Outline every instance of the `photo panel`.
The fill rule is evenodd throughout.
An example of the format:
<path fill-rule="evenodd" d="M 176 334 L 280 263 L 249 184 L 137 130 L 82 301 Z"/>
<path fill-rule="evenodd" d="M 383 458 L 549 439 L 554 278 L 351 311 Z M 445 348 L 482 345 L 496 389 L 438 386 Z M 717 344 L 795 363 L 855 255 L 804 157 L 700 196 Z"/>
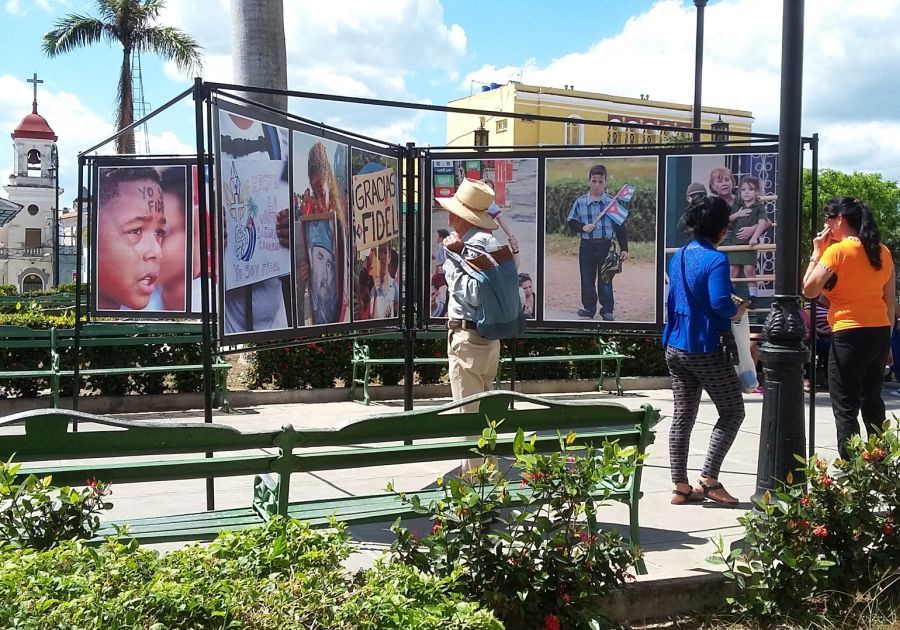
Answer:
<path fill-rule="evenodd" d="M 769 307 L 774 288 L 775 252 L 775 223 L 777 172 L 777 152 L 771 152 L 668 156 L 666 163 L 666 180 L 665 245 L 667 262 L 674 251 L 689 241 L 689 237 L 679 226 L 681 215 L 687 204 L 686 192 L 689 186 L 708 194 L 722 197 L 732 209 L 732 219 L 728 234 L 719 249 L 728 256 L 734 290 L 737 295 L 751 300 L 750 324 L 762 324 Z"/>
<path fill-rule="evenodd" d="M 209 180 L 205 177 L 202 183 L 198 182 L 198 170 L 196 164 L 191 164 L 192 200 L 190 255 L 190 313 L 199 318 L 203 312 L 202 305 L 202 265 L 206 264 L 209 283 L 209 307 L 211 311 L 215 308 L 217 292 L 217 267 L 216 262 L 217 258 L 216 247 L 217 241 L 215 237 L 216 227 L 210 218 L 212 210 Z M 206 223 L 207 239 L 207 251 L 204 257 L 201 246 L 201 230 L 199 200 L 199 194 L 205 195 L 207 219 Z"/>
<path fill-rule="evenodd" d="M 260 337 L 260 333 L 285 331 L 293 327 L 293 289 L 290 246 L 291 219 L 290 206 L 289 134 L 287 128 L 266 121 L 266 115 L 253 109 L 220 102 L 217 112 L 216 138 L 219 155 L 219 218 L 217 225 L 222 227 L 222 242 L 220 262 L 222 293 L 221 316 L 223 337 L 237 341 L 239 337 Z M 265 338 L 281 338 L 289 335 L 279 333 Z"/>
<path fill-rule="evenodd" d="M 352 226 L 349 215 L 348 182 L 348 145 L 294 129 L 292 139 L 293 169 L 293 219 L 295 258 L 295 298 L 297 306 L 297 328 L 347 323 L 351 321 L 352 298 L 350 292 Z"/>
<path fill-rule="evenodd" d="M 449 233 L 448 212 L 437 203 L 437 199 L 453 197 L 463 178 L 479 180 L 489 185 L 495 191 L 495 202 L 488 211 L 499 226 L 492 232 L 500 243 L 519 250 L 517 265 L 519 273 L 519 291 L 526 319 L 535 320 L 538 315 L 537 279 L 538 261 L 537 232 L 538 158 L 522 158 L 492 159 L 434 159 L 430 161 L 432 198 L 431 202 L 430 233 L 426 235 L 426 254 L 429 258 L 428 283 L 425 293 L 428 297 L 428 313 L 432 319 L 446 318 L 448 289 L 443 268 L 446 256 L 442 241 Z"/>
<path fill-rule="evenodd" d="M 657 324 L 658 279 L 657 265 L 658 156 L 559 157 L 545 159 L 545 204 L 542 317 L 545 322 L 576 323 L 615 322 L 654 328 Z"/>
<path fill-rule="evenodd" d="M 399 161 L 394 157 L 352 146 L 350 155 L 351 189 L 350 197 L 353 226 L 353 267 L 352 272 L 353 322 L 396 321 L 400 316 L 402 286 L 401 263 L 401 234 L 399 204 Z"/>
<path fill-rule="evenodd" d="M 144 160 L 127 162 L 119 159 L 112 163 L 98 162 L 95 180 L 96 192 L 95 214 L 92 221 L 93 281 L 92 312 L 100 315 L 134 318 L 172 318 L 188 316 L 189 282 L 188 274 L 190 217 L 187 210 L 190 206 L 191 189 L 187 164 Z"/>

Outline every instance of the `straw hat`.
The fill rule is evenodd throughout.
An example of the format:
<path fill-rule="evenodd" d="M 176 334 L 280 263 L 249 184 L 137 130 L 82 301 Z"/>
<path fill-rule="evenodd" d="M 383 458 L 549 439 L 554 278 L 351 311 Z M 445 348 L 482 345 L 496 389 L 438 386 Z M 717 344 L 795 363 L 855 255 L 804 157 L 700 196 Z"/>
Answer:
<path fill-rule="evenodd" d="M 442 208 L 451 212 L 473 225 L 482 229 L 491 230 L 497 229 L 498 226 L 492 217 L 488 214 L 488 210 L 494 201 L 495 195 L 493 190 L 486 184 L 481 181 L 465 178 L 460 185 L 452 198 L 438 198 L 437 202 Z"/>

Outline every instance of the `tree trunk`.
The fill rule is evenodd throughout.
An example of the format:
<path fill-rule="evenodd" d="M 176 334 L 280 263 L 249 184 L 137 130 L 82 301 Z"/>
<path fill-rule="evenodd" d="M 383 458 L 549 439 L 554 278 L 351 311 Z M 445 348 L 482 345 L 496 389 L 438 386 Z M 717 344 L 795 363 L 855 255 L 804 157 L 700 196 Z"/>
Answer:
<path fill-rule="evenodd" d="M 123 59 L 121 67 L 119 84 L 117 122 L 116 131 L 120 130 L 134 122 L 131 64 L 131 50 L 126 45 L 123 49 Z M 117 154 L 135 154 L 135 142 L 133 129 L 128 132 L 117 137 L 116 142 Z"/>
<path fill-rule="evenodd" d="M 285 33 L 282 0 L 231 0 L 232 37 L 234 82 L 242 85 L 287 90 Z M 243 93 L 245 97 L 281 110 L 287 110 L 287 96 L 258 93 Z"/>

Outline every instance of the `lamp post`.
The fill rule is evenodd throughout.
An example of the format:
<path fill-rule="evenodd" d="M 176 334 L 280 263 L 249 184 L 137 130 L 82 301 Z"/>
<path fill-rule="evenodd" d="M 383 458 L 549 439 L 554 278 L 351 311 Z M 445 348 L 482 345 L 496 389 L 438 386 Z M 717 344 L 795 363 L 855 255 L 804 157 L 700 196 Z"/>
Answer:
<path fill-rule="evenodd" d="M 755 499 L 759 500 L 768 492 L 773 491 L 792 474 L 796 484 L 804 481 L 793 455 L 806 455 L 802 382 L 803 364 L 808 360 L 809 352 L 803 342 L 806 327 L 801 316 L 798 291 L 800 276 L 798 258 L 801 179 L 801 133 L 804 0 L 790 0 L 783 3 L 782 61 L 776 221 L 777 225 L 774 299 L 764 327 L 766 339 L 760 351 L 765 373 L 765 381 Z"/>
<path fill-rule="evenodd" d="M 474 146 L 479 149 L 488 147 L 489 141 L 489 131 L 484 126 L 484 117 L 480 117 L 480 127 L 474 131 Z"/>
<path fill-rule="evenodd" d="M 54 179 L 54 193 L 55 199 L 53 209 L 53 219 L 52 223 L 53 227 L 52 256 L 52 279 L 54 288 L 59 285 L 59 272 L 60 268 L 59 259 L 59 184 L 59 159 L 57 145 L 53 144 L 51 147 L 51 167 L 53 171 Z"/>
<path fill-rule="evenodd" d="M 728 142 L 729 124 L 723 121 L 720 114 L 718 120 L 711 125 L 712 134 L 712 142 L 719 144 L 724 144 Z"/>
<path fill-rule="evenodd" d="M 694 141 L 699 142 L 701 138 L 700 132 L 702 111 L 701 102 L 702 80 L 703 47 L 704 35 L 704 12 L 707 4 L 707 0 L 694 0 L 694 4 L 696 8 L 696 33 L 695 56 L 694 92 L 693 115 L 693 127 L 698 130 L 694 132 Z"/>

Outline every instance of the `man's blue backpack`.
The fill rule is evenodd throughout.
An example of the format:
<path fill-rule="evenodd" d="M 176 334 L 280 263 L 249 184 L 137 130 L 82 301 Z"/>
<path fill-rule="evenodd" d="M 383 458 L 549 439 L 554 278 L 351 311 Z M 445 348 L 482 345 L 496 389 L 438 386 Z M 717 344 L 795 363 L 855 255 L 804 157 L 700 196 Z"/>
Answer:
<path fill-rule="evenodd" d="M 460 267 L 462 271 L 477 281 L 480 302 L 475 319 L 478 334 L 487 339 L 506 339 L 520 336 L 525 329 L 525 320 L 520 297 L 518 282 L 518 273 L 513 255 L 509 247 L 505 245 L 491 253 L 469 244 L 464 247 L 480 253 L 475 258 L 463 258 L 450 251 L 446 252 Z"/>

